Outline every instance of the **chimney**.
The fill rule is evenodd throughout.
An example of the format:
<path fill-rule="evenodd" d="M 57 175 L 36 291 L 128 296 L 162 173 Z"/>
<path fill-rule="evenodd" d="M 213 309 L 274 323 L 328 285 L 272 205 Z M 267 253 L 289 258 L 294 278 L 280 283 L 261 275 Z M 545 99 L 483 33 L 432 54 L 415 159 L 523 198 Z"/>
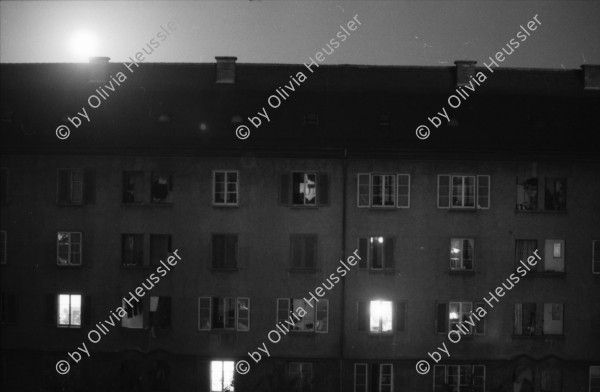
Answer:
<path fill-rule="evenodd" d="M 464 86 L 468 83 L 470 79 L 475 73 L 475 67 L 476 61 L 459 60 L 454 62 L 456 66 L 456 87 L 460 87 Z"/>
<path fill-rule="evenodd" d="M 584 77 L 584 90 L 600 90 L 600 65 L 588 65 L 586 64 L 582 66 Z"/>
<path fill-rule="evenodd" d="M 108 65 L 110 58 L 108 57 L 89 57 L 89 83 L 106 83 L 108 79 Z"/>
<path fill-rule="evenodd" d="M 236 72 L 236 68 L 235 63 L 238 57 L 222 56 L 215 57 L 216 61 L 216 83 L 223 84 L 232 84 L 235 82 Z"/>

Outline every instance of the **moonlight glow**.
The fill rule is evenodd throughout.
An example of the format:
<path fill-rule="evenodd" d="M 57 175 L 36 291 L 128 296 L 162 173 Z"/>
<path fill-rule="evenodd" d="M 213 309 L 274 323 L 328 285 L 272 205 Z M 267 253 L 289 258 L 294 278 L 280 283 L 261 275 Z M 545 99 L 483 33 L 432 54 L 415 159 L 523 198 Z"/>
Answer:
<path fill-rule="evenodd" d="M 96 55 L 97 43 L 96 39 L 93 33 L 89 31 L 85 30 L 81 30 L 74 33 L 71 37 L 69 44 L 69 48 L 72 58 L 77 61 L 86 61 L 92 56 Z"/>

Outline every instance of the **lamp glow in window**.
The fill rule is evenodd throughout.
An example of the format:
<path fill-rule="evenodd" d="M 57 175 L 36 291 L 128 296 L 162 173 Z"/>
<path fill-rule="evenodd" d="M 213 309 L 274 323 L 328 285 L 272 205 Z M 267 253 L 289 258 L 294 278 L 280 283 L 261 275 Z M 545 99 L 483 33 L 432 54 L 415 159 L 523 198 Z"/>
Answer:
<path fill-rule="evenodd" d="M 234 392 L 233 380 L 234 381 L 234 361 L 211 361 L 211 392 Z"/>
<path fill-rule="evenodd" d="M 392 331 L 392 301 L 370 301 L 370 331 L 379 333 L 384 332 L 388 332 Z"/>
<path fill-rule="evenodd" d="M 60 294 L 58 300 L 59 300 L 58 309 L 58 326 L 66 326 L 79 327 L 81 324 L 81 295 L 76 295 Z"/>
<path fill-rule="evenodd" d="M 308 204 L 312 204 L 316 197 L 316 189 L 315 174 L 304 174 L 304 181 L 299 184 L 299 192 L 303 194 L 305 200 Z"/>

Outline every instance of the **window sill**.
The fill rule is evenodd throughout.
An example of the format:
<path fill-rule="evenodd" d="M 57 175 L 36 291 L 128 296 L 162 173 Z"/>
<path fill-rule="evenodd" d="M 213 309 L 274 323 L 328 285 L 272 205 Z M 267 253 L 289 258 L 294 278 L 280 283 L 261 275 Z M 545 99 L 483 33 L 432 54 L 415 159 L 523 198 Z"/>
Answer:
<path fill-rule="evenodd" d="M 121 264 L 120 267 L 121 269 L 126 270 L 149 270 L 153 268 L 155 266 L 145 265 L 125 265 Z"/>
<path fill-rule="evenodd" d="M 59 206 L 64 206 L 69 207 L 73 206 L 80 207 L 86 205 L 82 202 L 80 203 L 76 203 L 60 202 L 56 202 L 56 205 Z"/>
<path fill-rule="evenodd" d="M 230 273 L 239 271 L 240 270 L 236 267 L 229 268 L 215 267 L 209 267 L 208 270 L 212 272 L 219 272 Z"/>
<path fill-rule="evenodd" d="M 476 272 L 473 270 L 448 270 L 448 274 L 451 275 L 455 275 L 472 276 L 476 275 Z"/>
<path fill-rule="evenodd" d="M 550 339 L 563 340 L 567 337 L 563 334 L 559 334 L 539 335 L 517 335 L 513 334 L 511 338 L 519 340 L 524 339 L 530 339 L 537 340 Z"/>
<path fill-rule="evenodd" d="M 82 268 L 82 264 L 74 265 L 76 264 L 57 264 L 57 267 L 67 269 L 73 268 L 74 269 L 78 269 Z"/>
<path fill-rule="evenodd" d="M 476 213 L 478 210 L 478 208 L 472 207 L 449 207 L 448 210 L 450 212 L 456 212 L 461 213 L 465 212 L 470 213 Z"/>
<path fill-rule="evenodd" d="M 532 278 L 565 278 L 566 274 L 563 270 L 563 272 L 545 271 L 528 271 L 527 275 L 522 278 L 527 278 L 528 276 Z M 522 277 L 520 273 L 519 274 L 516 270 L 512 272 L 515 274 L 518 274 L 520 278 Z"/>
<path fill-rule="evenodd" d="M 213 203 L 212 206 L 212 207 L 219 208 L 235 208 L 239 207 L 239 204 L 217 204 Z"/>
<path fill-rule="evenodd" d="M 316 204 L 314 205 L 293 204 L 292 204 L 288 204 L 287 206 L 292 209 L 300 209 L 298 210 L 307 209 L 318 209 L 321 205 Z"/>
<path fill-rule="evenodd" d="M 315 268 L 288 268 L 287 271 L 291 273 L 296 273 L 313 274 L 318 272 L 322 270 L 321 269 Z"/>
<path fill-rule="evenodd" d="M 370 211 L 394 211 L 398 209 L 396 206 L 370 206 L 368 207 Z"/>
<path fill-rule="evenodd" d="M 146 202 L 134 202 L 132 203 L 121 203 L 122 208 L 123 207 L 173 207 L 173 202 L 158 203 Z"/>
<path fill-rule="evenodd" d="M 517 213 L 526 213 L 524 214 L 531 213 L 539 213 L 558 214 L 565 214 L 569 211 L 565 210 L 547 210 L 543 209 L 531 210 L 525 210 L 515 209 L 514 212 Z"/>
<path fill-rule="evenodd" d="M 359 271 L 368 271 L 369 273 L 380 274 L 395 274 L 396 272 L 396 270 L 392 268 L 382 269 L 362 268 L 358 268 Z"/>

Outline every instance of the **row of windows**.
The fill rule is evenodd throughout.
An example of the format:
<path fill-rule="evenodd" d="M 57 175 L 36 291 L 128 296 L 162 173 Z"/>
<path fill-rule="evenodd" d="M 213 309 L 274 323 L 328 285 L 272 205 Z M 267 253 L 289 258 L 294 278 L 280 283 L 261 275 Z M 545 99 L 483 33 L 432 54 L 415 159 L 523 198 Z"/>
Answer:
<path fill-rule="evenodd" d="M 198 331 L 232 331 L 247 332 L 251 330 L 250 321 L 251 303 L 249 297 L 198 297 Z M 329 333 L 329 300 L 321 299 L 313 305 L 300 298 L 277 298 L 274 322 L 293 332 Z M 405 331 L 408 314 L 407 305 L 404 301 L 373 300 L 356 302 L 356 331 L 372 334 L 392 334 Z M 536 336 L 563 335 L 564 307 L 562 303 L 541 303 L 538 311 L 537 303 L 516 303 L 514 307 L 513 336 Z M 171 329 L 172 298 L 165 296 L 153 296 L 135 302 L 123 300 L 121 304 L 123 314 L 115 313 L 113 322 L 120 320 L 122 329 Z M 478 308 L 485 308 L 485 303 L 453 301 L 436 303 L 435 333 L 444 334 L 454 330 L 464 335 L 485 335 L 485 318 L 474 317 Z M 70 293 L 63 293 L 56 295 L 48 295 L 46 299 L 46 324 L 74 328 L 92 325 L 92 300 L 90 296 Z M 17 323 L 17 300 L 15 294 L 1 293 L 1 315 L 3 323 Z"/>
<path fill-rule="evenodd" d="M 151 234 L 147 237 L 149 241 L 149 259 L 145 255 L 145 234 L 122 234 L 121 265 L 125 267 L 138 267 L 159 265 L 173 249 L 171 234 Z M 515 244 L 515 267 L 519 266 L 521 261 L 525 261 L 534 253 L 541 258 L 541 262 L 529 267 L 534 272 L 565 272 L 565 240 L 547 239 L 540 242 L 536 239 L 516 239 Z M 394 237 L 360 237 L 357 242 L 360 258 L 357 269 L 378 270 L 395 269 L 394 248 Z M 315 270 L 318 265 L 318 236 L 314 234 L 291 234 L 289 243 L 290 255 L 289 266 L 291 270 Z M 238 236 L 234 234 L 212 234 L 212 255 L 211 269 L 235 269 L 238 265 Z M 81 266 L 83 261 L 83 236 L 81 232 L 58 231 L 57 236 L 57 264 L 61 266 Z M 471 238 L 451 238 L 449 246 L 449 271 L 458 272 L 475 272 L 475 240 Z M 592 272 L 596 274 L 600 273 L 600 240 L 592 240 Z M 6 231 L 1 231 L 0 236 L 0 252 L 2 264 L 6 264 Z M 538 250 L 540 244 L 543 244 L 543 250 Z"/>
<path fill-rule="evenodd" d="M 411 174 L 387 173 L 357 173 L 357 206 L 361 208 L 410 208 Z M 473 210 L 490 208 L 491 179 L 489 175 L 471 174 L 439 174 L 437 181 L 437 207 L 443 209 L 447 208 Z M 545 177 L 541 179 L 537 177 L 517 177 L 516 188 L 516 211 L 549 210 L 547 211 L 566 210 L 566 198 L 567 182 L 566 178 Z M 326 172 L 288 172 L 281 175 L 279 196 L 281 204 L 285 205 L 314 207 L 329 204 L 329 180 Z M 142 171 L 123 171 L 122 204 L 167 204 L 173 202 L 173 174 L 169 172 L 153 171 L 148 176 Z M 76 169 L 58 169 L 57 203 L 64 204 L 80 205 L 94 202 L 96 185 L 94 170 Z M 220 170 L 212 172 L 212 203 L 216 206 L 237 206 L 239 202 L 239 171 Z M 2 168 L 2 202 L 8 201 L 8 168 Z M 543 189 L 543 193 L 539 192 L 538 188 Z"/>

